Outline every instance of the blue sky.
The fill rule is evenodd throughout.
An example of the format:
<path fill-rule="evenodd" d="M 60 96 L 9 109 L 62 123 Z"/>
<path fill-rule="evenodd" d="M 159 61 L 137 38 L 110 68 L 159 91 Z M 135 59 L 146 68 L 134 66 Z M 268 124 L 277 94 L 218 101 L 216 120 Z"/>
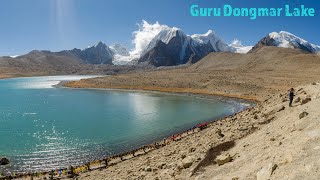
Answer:
<path fill-rule="evenodd" d="M 145 20 L 150 23 L 154 23 L 158 21 L 162 24 L 179 27 L 184 30 L 187 34 L 204 33 L 209 29 L 216 31 L 218 35 L 228 43 L 236 38 L 242 41 L 243 45 L 253 45 L 261 38 L 270 32 L 283 30 L 288 31 L 301 37 L 315 44 L 320 45 L 320 23 L 319 19 L 320 3 L 318 0 L 0 0 L 0 55 L 16 55 L 23 54 L 35 49 L 58 51 L 63 49 L 82 48 L 95 44 L 100 40 L 108 44 L 118 42 L 123 44 L 130 49 L 133 48 L 132 41 L 133 37 L 132 32 L 138 29 L 137 24 Z M 316 17 L 259 17 L 255 20 L 251 20 L 247 17 L 191 17 L 189 9 L 192 4 L 197 4 L 204 7 L 221 7 L 225 4 L 229 4 L 235 7 L 281 7 L 285 4 L 289 4 L 295 6 L 303 4 L 308 7 L 312 7 L 316 9 Z"/>

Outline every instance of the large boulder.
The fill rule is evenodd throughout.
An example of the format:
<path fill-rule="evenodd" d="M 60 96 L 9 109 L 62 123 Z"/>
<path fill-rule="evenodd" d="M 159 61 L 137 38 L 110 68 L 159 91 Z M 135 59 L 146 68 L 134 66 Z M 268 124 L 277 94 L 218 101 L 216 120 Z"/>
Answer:
<path fill-rule="evenodd" d="M 194 161 L 194 157 L 190 156 L 189 156 L 185 158 L 184 158 L 181 163 L 182 167 L 185 168 L 189 168 L 191 165 L 192 167 L 192 165 Z"/>
<path fill-rule="evenodd" d="M 0 165 L 6 165 L 10 163 L 9 159 L 5 157 L 1 158 L 0 159 Z"/>

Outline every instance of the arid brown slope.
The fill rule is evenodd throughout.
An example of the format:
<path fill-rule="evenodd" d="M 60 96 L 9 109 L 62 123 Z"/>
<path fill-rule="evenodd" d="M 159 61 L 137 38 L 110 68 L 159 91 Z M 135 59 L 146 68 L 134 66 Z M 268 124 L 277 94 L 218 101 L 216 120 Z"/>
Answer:
<path fill-rule="evenodd" d="M 197 63 L 188 67 L 176 69 L 164 69 L 151 72 L 144 72 L 90 79 L 67 83 L 66 86 L 73 87 L 100 88 L 115 88 L 132 89 L 155 90 L 171 92 L 185 92 L 224 95 L 230 96 L 261 100 L 265 99 L 269 94 L 286 90 L 290 87 L 312 82 L 319 79 L 320 75 L 320 56 L 315 54 L 309 54 L 298 50 L 273 47 L 264 47 L 255 52 L 248 54 L 222 53 L 212 53 L 207 56 Z"/>

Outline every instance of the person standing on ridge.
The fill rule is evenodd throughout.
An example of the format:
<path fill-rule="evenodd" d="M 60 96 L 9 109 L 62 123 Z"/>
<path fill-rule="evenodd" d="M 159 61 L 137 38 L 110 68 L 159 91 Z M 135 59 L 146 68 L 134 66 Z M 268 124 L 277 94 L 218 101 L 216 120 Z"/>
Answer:
<path fill-rule="evenodd" d="M 294 90 L 292 87 L 289 91 L 288 89 L 289 103 L 289 107 L 293 107 L 292 106 L 293 99 L 295 95 L 294 94 Z"/>

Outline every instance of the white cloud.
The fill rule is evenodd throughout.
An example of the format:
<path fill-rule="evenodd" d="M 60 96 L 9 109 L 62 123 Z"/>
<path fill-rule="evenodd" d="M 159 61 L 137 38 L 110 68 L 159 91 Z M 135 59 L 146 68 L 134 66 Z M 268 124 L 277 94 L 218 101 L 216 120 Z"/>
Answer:
<path fill-rule="evenodd" d="M 243 46 L 241 41 L 237 39 L 234 39 L 231 43 L 230 45 L 238 47 L 242 47 Z"/>
<path fill-rule="evenodd" d="M 162 30 L 166 28 L 168 28 L 168 26 L 159 24 L 159 22 L 157 22 L 153 24 L 149 24 L 147 21 L 143 20 L 141 24 L 138 24 L 139 28 L 138 30 L 133 32 L 133 39 L 132 43 L 134 44 L 134 49 L 129 53 L 132 55 L 140 55 L 142 51 L 146 48 L 153 38 Z"/>

